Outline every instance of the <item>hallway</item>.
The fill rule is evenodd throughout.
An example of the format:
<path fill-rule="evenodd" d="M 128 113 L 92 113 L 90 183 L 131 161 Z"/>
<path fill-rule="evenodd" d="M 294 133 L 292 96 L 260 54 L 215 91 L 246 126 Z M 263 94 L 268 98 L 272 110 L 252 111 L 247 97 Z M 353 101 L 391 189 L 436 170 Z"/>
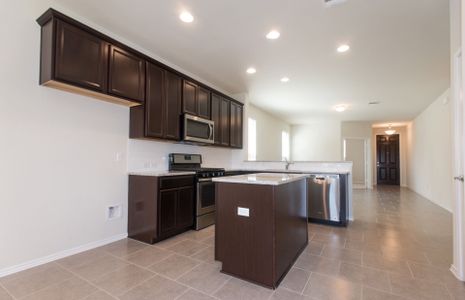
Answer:
<path fill-rule="evenodd" d="M 310 243 L 276 291 L 245 282 L 219 272 L 219 264 L 214 261 L 214 226 L 200 231 L 191 231 L 152 246 L 127 239 L 0 279 L 0 299 L 129 299 L 282 299 L 319 300 L 372 299 L 465 299 L 465 284 L 456 280 L 449 271 L 452 258 L 452 215 L 427 200 L 405 188 L 384 186 L 373 190 L 354 190 L 354 201 L 355 221 L 346 229 L 309 224 Z"/>

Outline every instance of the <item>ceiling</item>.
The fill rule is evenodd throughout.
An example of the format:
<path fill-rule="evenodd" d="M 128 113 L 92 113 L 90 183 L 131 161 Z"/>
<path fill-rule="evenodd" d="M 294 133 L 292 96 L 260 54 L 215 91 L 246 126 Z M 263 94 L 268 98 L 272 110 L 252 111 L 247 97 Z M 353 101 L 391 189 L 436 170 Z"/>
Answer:
<path fill-rule="evenodd" d="M 233 0 L 186 0 L 178 1 L 156 0 L 56 0 L 57 5 L 98 25 L 217 86 L 230 94 L 248 93 L 250 101 L 257 106 L 293 124 L 306 123 L 315 119 L 332 119 L 388 122 L 411 120 L 449 87 L 449 0 L 352 0 L 327 8 L 321 0 Z M 178 15 L 185 8 L 195 16 L 194 22 L 189 24 L 180 22 Z M 268 40 L 264 37 L 270 29 L 280 30 L 281 36 L 278 40 Z M 336 48 L 343 43 L 349 44 L 352 50 L 343 54 L 337 53 Z M 348 111 L 339 114 L 332 109 L 337 104 L 348 104 Z M 250 65 L 258 69 L 256 74 L 248 75 L 245 71 Z M 291 79 L 287 84 L 279 81 L 284 75 Z M 367 105 L 371 101 L 379 101 L 380 105 Z"/>

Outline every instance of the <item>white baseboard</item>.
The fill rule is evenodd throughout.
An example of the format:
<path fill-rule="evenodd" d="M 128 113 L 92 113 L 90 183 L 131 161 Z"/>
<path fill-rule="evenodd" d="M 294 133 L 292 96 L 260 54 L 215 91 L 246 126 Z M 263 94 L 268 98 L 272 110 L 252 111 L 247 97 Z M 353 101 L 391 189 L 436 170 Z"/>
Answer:
<path fill-rule="evenodd" d="M 40 258 L 6 268 L 0 270 L 0 278 L 5 276 L 25 270 L 63 258 L 86 251 L 123 239 L 127 237 L 127 233 L 117 235 L 101 240 L 93 242 L 73 248 L 62 251 Z"/>
<path fill-rule="evenodd" d="M 450 270 L 455 277 L 460 281 L 465 281 L 465 278 L 461 278 L 461 276 L 460 276 L 458 271 L 454 265 L 451 265 Z"/>

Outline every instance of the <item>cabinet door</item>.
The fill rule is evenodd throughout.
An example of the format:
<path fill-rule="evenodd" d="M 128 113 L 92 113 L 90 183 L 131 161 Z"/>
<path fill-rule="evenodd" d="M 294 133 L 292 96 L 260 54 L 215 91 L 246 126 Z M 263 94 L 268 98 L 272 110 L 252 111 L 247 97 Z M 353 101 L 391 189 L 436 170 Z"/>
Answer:
<path fill-rule="evenodd" d="M 145 87 L 145 65 L 144 60 L 126 51 L 111 45 L 110 54 L 109 83 L 109 93 L 115 96 L 121 97 L 144 103 L 145 95 L 144 91 Z"/>
<path fill-rule="evenodd" d="M 222 100 L 220 96 L 212 93 L 211 98 L 211 120 L 214 121 L 214 141 L 216 145 L 220 145 L 222 142 L 221 136 L 222 128 L 222 120 L 220 116 L 221 112 L 221 102 Z M 229 132 L 228 135 L 229 137 Z"/>
<path fill-rule="evenodd" d="M 183 188 L 178 191 L 177 205 L 176 212 L 176 228 L 180 229 L 188 227 L 193 226 L 194 222 L 194 191 L 193 187 L 186 187 L 188 188 Z"/>
<path fill-rule="evenodd" d="M 145 106 L 146 120 L 145 124 L 146 136 L 158 138 L 162 138 L 164 133 L 164 105 L 164 85 L 165 71 L 159 67 L 151 63 L 146 63 L 146 99 Z"/>
<path fill-rule="evenodd" d="M 106 92 L 107 88 L 108 49 L 109 45 L 102 40 L 84 31 L 64 22 L 57 20 L 57 27 L 55 73 L 55 79 L 86 88 L 102 92 Z"/>
<path fill-rule="evenodd" d="M 193 115 L 198 115 L 197 94 L 197 85 L 188 81 L 184 80 L 183 85 L 183 112 L 192 114 Z"/>
<path fill-rule="evenodd" d="M 165 116 L 164 137 L 168 139 L 180 140 L 180 124 L 181 106 L 182 84 L 182 80 L 179 76 L 167 71 L 165 78 L 166 85 L 165 108 Z"/>
<path fill-rule="evenodd" d="M 160 236 L 170 232 L 176 229 L 176 217 L 177 195 L 177 190 L 171 190 L 169 191 L 160 191 L 159 208 L 159 224 Z"/>
<path fill-rule="evenodd" d="M 221 126 L 219 126 L 221 131 L 221 145 L 225 146 L 229 146 L 230 144 L 230 101 L 224 98 L 221 99 L 220 114 L 220 120 Z"/>
<path fill-rule="evenodd" d="M 204 88 L 200 87 L 198 87 L 198 93 L 197 97 L 198 105 L 198 116 L 202 118 L 209 119 L 210 119 L 210 91 Z"/>
<path fill-rule="evenodd" d="M 231 108 L 230 106 L 231 111 L 230 116 L 231 117 L 230 124 L 231 128 L 230 129 L 230 143 L 231 147 L 238 148 L 242 148 L 242 106 L 233 102 L 231 102 Z"/>

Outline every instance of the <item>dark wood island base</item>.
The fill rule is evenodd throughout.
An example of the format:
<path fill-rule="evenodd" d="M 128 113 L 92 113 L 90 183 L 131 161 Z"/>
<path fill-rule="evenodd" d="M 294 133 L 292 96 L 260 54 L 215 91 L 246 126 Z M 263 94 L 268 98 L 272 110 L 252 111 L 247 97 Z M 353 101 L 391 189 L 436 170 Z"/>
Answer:
<path fill-rule="evenodd" d="M 302 177 L 291 181 L 273 185 L 264 183 L 263 184 L 216 182 L 216 212 L 215 259 L 222 262 L 222 272 L 271 288 L 277 288 L 279 284 L 308 243 L 307 223 L 306 180 Z"/>

